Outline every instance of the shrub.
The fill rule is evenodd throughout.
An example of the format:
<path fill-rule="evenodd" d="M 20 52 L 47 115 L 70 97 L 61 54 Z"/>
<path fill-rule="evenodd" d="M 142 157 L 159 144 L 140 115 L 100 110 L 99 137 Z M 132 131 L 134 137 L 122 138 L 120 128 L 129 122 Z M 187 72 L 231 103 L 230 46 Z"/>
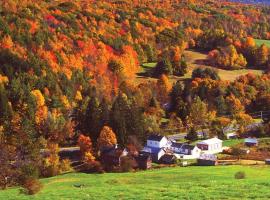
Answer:
<path fill-rule="evenodd" d="M 104 171 L 100 162 L 98 161 L 91 161 L 93 162 L 85 163 L 81 166 L 79 170 L 80 172 L 89 173 L 104 173 Z"/>
<path fill-rule="evenodd" d="M 244 151 L 239 148 L 235 147 L 233 147 L 231 151 L 231 154 L 235 156 L 239 159 L 240 159 L 241 155 L 245 154 L 244 153 Z"/>
<path fill-rule="evenodd" d="M 209 78 L 213 80 L 220 80 L 220 78 L 217 71 L 215 69 L 209 68 L 197 68 L 193 70 L 192 75 L 192 79 L 199 78 Z"/>
<path fill-rule="evenodd" d="M 42 189 L 42 185 L 40 181 L 38 179 L 32 178 L 28 178 L 28 180 L 27 178 L 22 186 L 24 188 L 24 192 L 29 195 L 33 195 L 37 193 Z"/>
<path fill-rule="evenodd" d="M 59 167 L 54 165 L 52 165 L 44 167 L 41 171 L 42 176 L 46 177 L 50 177 L 55 176 L 59 174 Z"/>
<path fill-rule="evenodd" d="M 126 156 L 122 158 L 121 157 L 120 170 L 123 172 L 131 172 L 136 166 L 136 162 L 130 157 Z"/>
<path fill-rule="evenodd" d="M 241 171 L 237 172 L 235 174 L 235 179 L 245 179 L 246 175 L 245 172 Z"/>
<path fill-rule="evenodd" d="M 171 62 L 168 58 L 164 58 L 160 61 L 159 61 L 154 69 L 153 74 L 156 77 L 158 77 L 163 74 L 167 75 L 171 75 L 173 72 L 173 70 Z"/>
<path fill-rule="evenodd" d="M 188 133 L 185 138 L 190 141 L 194 141 L 198 140 L 198 135 L 194 127 L 192 127 L 188 132 Z"/>
<path fill-rule="evenodd" d="M 66 172 L 72 171 L 74 169 L 71 167 L 71 163 L 69 159 L 65 159 L 61 161 L 60 166 L 60 171 L 61 173 Z"/>

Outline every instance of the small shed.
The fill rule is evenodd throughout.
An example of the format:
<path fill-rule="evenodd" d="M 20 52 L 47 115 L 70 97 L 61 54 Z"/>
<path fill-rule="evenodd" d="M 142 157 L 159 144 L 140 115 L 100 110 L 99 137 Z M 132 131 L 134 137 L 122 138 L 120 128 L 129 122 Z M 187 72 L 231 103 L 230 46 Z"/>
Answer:
<path fill-rule="evenodd" d="M 266 165 L 270 165 L 270 159 L 266 159 L 265 162 Z"/>
<path fill-rule="evenodd" d="M 214 166 L 218 165 L 218 163 L 217 156 L 216 156 L 212 154 L 202 154 L 197 161 L 198 165 L 201 166 Z"/>
<path fill-rule="evenodd" d="M 222 143 L 223 141 L 219 139 L 214 137 L 214 138 L 209 139 L 201 141 L 197 143 L 197 147 L 203 151 L 208 154 L 214 154 L 219 153 L 223 151 L 222 147 Z"/>
<path fill-rule="evenodd" d="M 106 168 L 120 167 L 121 159 L 122 157 L 127 156 L 128 153 L 126 149 L 122 149 L 117 146 L 112 146 L 112 147 L 104 149 L 101 151 L 100 160 L 103 166 Z"/>
<path fill-rule="evenodd" d="M 258 139 L 256 138 L 246 138 L 245 141 L 244 140 L 246 146 L 250 147 L 254 146 L 258 146 Z"/>
<path fill-rule="evenodd" d="M 237 139 L 238 136 L 236 132 L 230 132 L 226 133 L 227 140 L 228 139 Z"/>
<path fill-rule="evenodd" d="M 177 159 L 175 155 L 171 154 L 166 154 L 162 156 L 160 160 L 161 163 L 164 164 L 176 164 Z"/>
<path fill-rule="evenodd" d="M 152 163 L 151 154 L 142 152 L 143 153 L 139 153 L 139 154 L 136 158 L 137 165 L 139 169 L 144 169 L 142 170 L 150 169 L 152 167 Z"/>
<path fill-rule="evenodd" d="M 166 150 L 162 148 L 146 147 L 144 147 L 142 151 L 146 153 L 149 153 L 151 155 L 152 161 L 158 163 L 160 159 L 166 152 Z"/>

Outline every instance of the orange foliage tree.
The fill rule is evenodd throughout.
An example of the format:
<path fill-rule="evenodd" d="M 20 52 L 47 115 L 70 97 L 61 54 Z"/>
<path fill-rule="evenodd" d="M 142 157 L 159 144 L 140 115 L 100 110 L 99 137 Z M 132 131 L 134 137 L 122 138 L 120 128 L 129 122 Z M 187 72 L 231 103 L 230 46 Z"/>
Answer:
<path fill-rule="evenodd" d="M 93 148 L 91 139 L 89 139 L 91 138 L 82 134 L 79 137 L 77 142 L 79 147 L 80 147 L 80 150 L 83 155 L 85 155 L 86 152 L 93 152 Z"/>
<path fill-rule="evenodd" d="M 118 143 L 117 142 L 116 136 L 112 129 L 108 126 L 104 126 L 100 133 L 100 135 L 97 142 L 98 142 L 99 149 L 100 148 L 105 147 L 112 146 Z"/>

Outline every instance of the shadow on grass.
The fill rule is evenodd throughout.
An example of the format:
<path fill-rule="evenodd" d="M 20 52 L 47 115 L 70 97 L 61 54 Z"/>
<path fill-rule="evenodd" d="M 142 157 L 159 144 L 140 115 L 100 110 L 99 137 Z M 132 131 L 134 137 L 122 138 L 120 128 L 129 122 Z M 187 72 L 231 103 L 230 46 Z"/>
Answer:
<path fill-rule="evenodd" d="M 154 67 L 145 65 L 143 65 L 141 66 L 142 70 L 141 72 L 137 73 L 138 76 L 144 78 L 142 77 L 147 78 L 154 78 L 153 73 L 153 71 Z"/>

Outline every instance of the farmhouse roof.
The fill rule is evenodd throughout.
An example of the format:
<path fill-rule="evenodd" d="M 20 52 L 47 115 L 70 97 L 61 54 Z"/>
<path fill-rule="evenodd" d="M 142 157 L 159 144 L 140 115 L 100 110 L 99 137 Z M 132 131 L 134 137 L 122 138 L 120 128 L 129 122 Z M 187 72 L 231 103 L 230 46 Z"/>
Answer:
<path fill-rule="evenodd" d="M 165 150 L 161 148 L 149 147 L 144 147 L 143 151 L 146 152 L 153 154 L 157 154 L 161 151 L 165 151 Z"/>
<path fill-rule="evenodd" d="M 137 157 L 138 160 L 143 161 L 150 159 L 151 159 L 151 157 L 149 153 L 145 153 L 144 152 L 140 153 Z"/>
<path fill-rule="evenodd" d="M 192 150 L 196 147 L 194 145 L 184 144 L 183 143 L 182 149 L 185 149 Z"/>
<path fill-rule="evenodd" d="M 212 154 L 203 154 L 201 155 L 200 155 L 199 159 L 204 160 L 212 160 L 213 161 L 217 160 L 217 156 Z"/>
<path fill-rule="evenodd" d="M 172 147 L 177 148 L 181 148 L 183 144 L 183 143 L 172 142 L 171 148 Z"/>
<path fill-rule="evenodd" d="M 156 135 L 158 134 L 153 134 L 149 136 L 147 140 L 156 141 L 160 141 L 166 136 Z"/>
<path fill-rule="evenodd" d="M 210 139 L 204 140 L 200 142 L 196 143 L 199 144 L 206 144 L 207 145 L 214 144 L 218 143 L 223 142 L 223 141 L 217 138 L 212 138 Z"/>
<path fill-rule="evenodd" d="M 257 138 L 246 138 L 245 141 L 245 143 L 253 143 L 257 144 L 258 142 Z"/>
<path fill-rule="evenodd" d="M 161 158 L 162 161 L 166 163 L 171 163 L 176 159 L 175 155 L 171 154 L 164 154 Z"/>

